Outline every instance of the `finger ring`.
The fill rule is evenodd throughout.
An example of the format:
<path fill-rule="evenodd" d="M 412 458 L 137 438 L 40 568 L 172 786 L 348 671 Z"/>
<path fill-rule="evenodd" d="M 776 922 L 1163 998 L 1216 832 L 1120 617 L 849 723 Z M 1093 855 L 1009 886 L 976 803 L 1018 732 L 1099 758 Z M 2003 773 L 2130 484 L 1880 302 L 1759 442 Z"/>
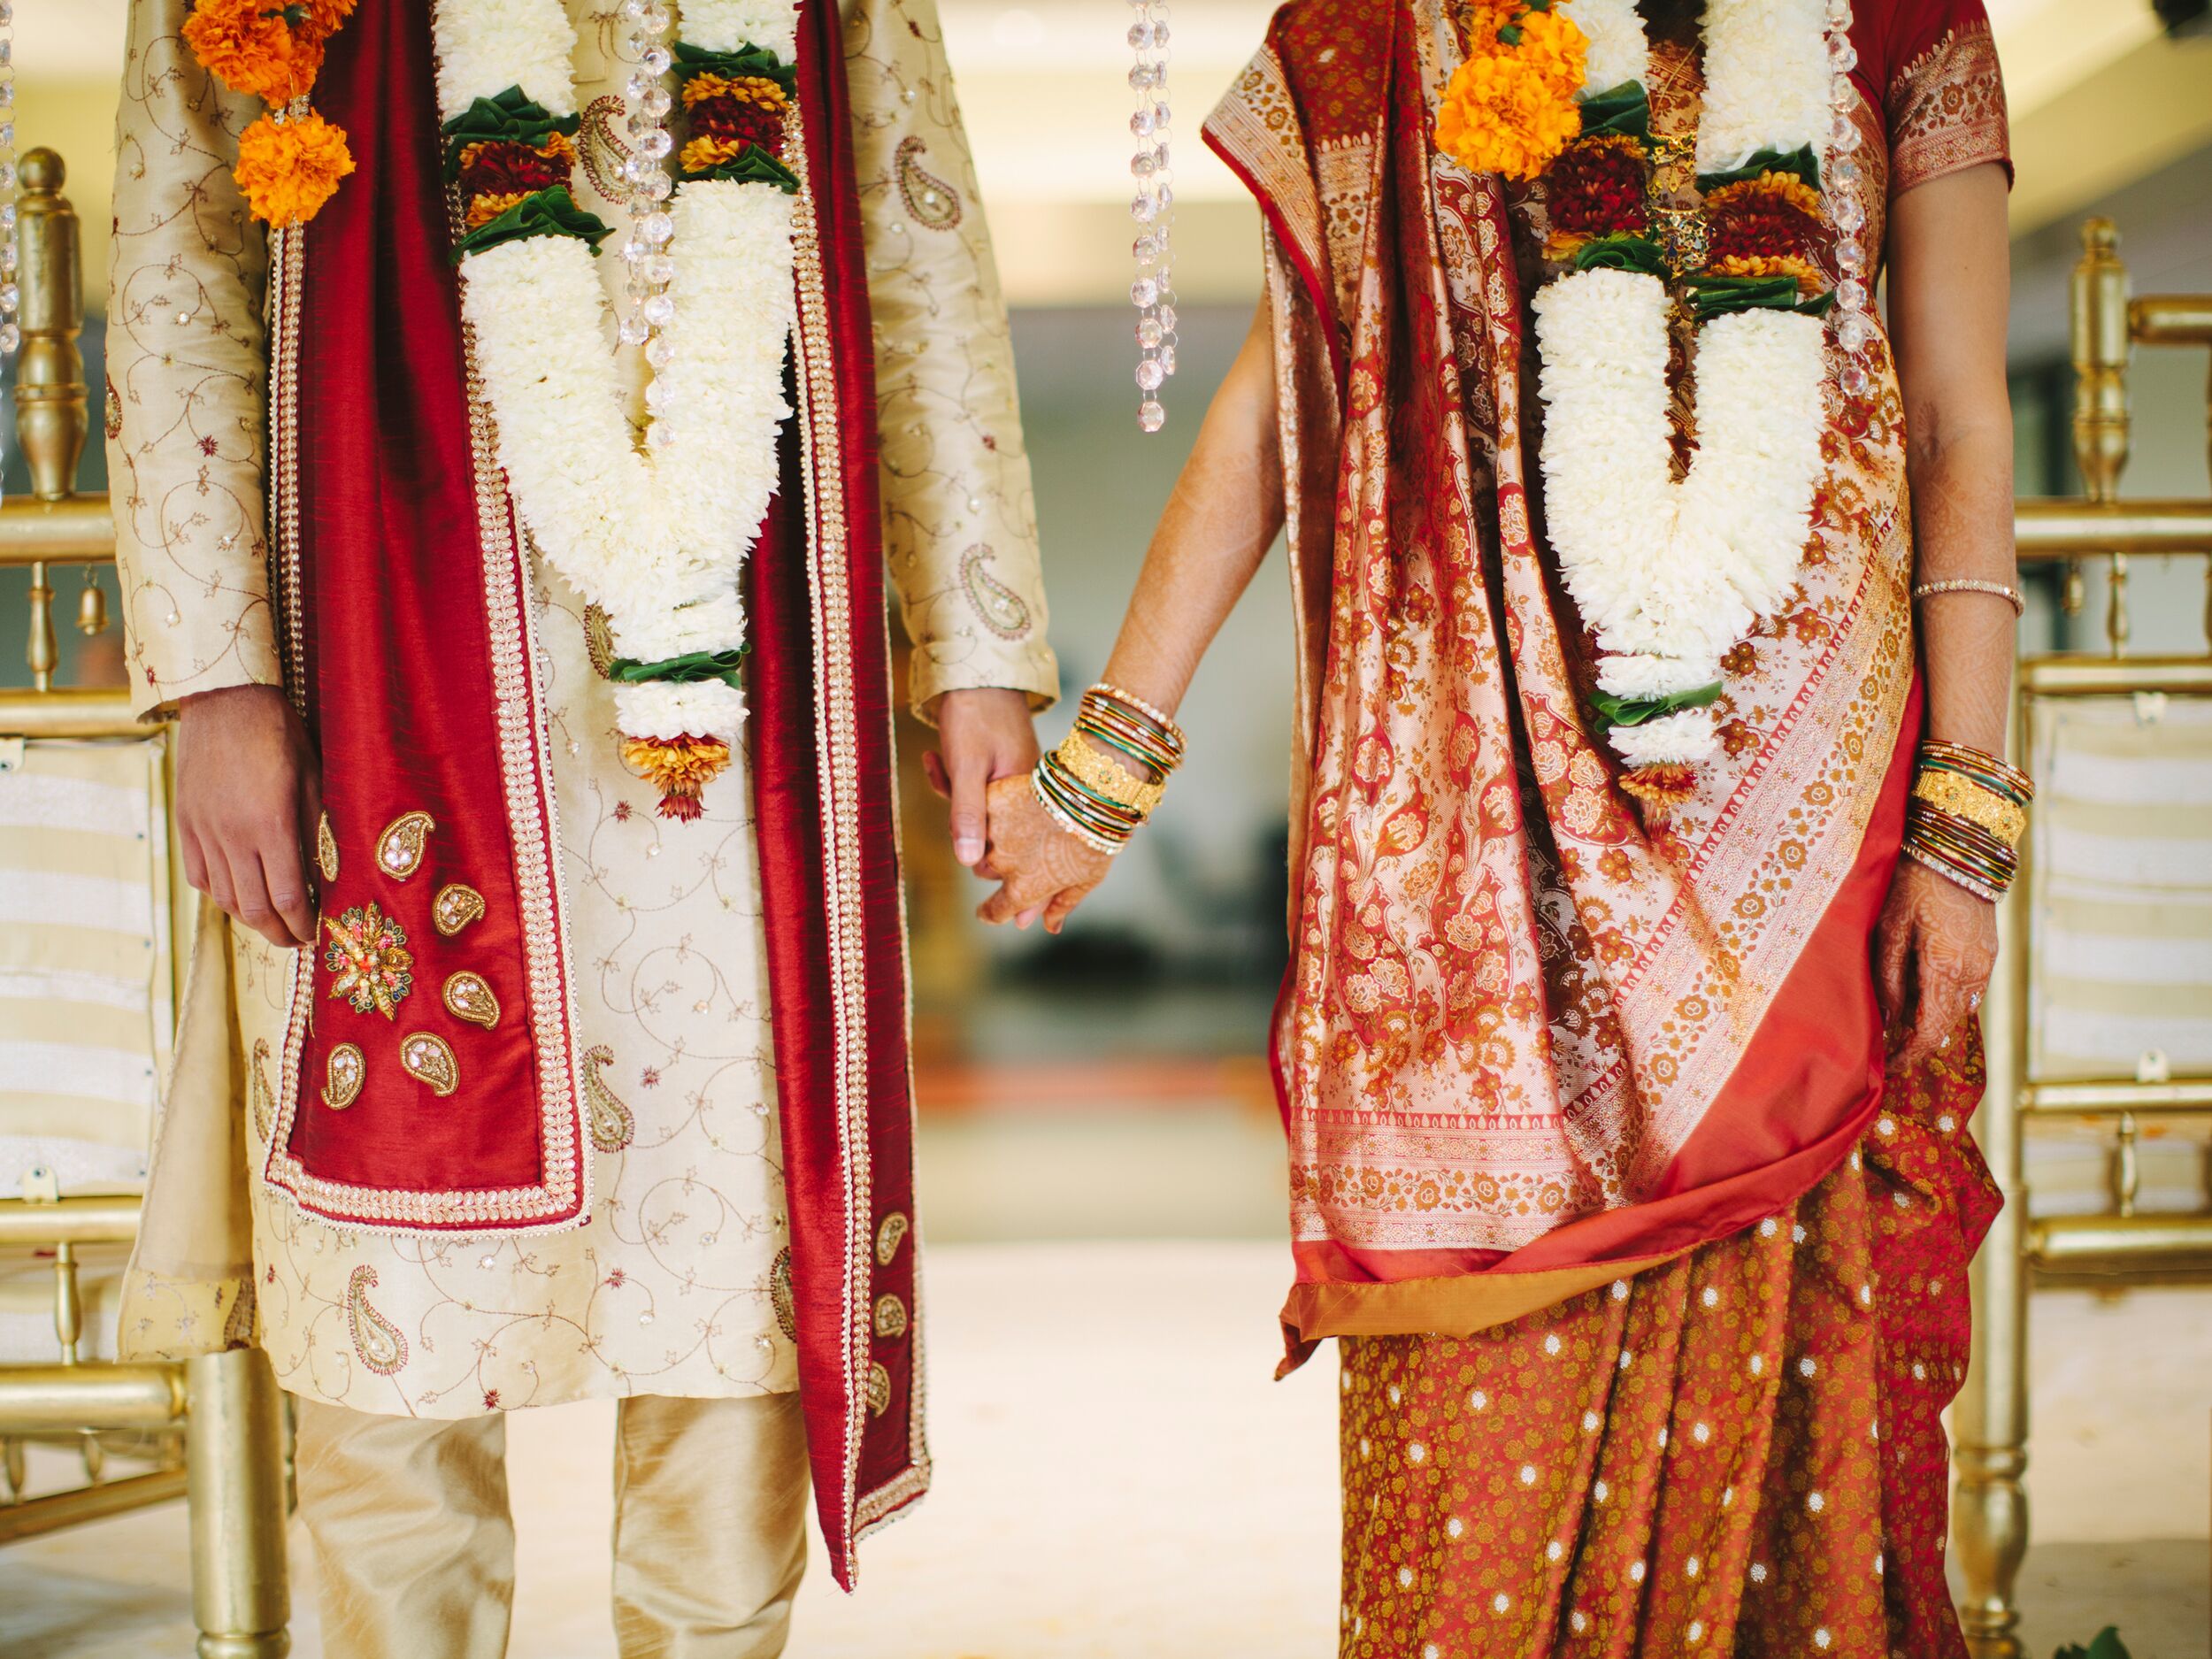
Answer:
<path fill-rule="evenodd" d="M 1976 991 L 1970 995 L 1969 1002 L 1969 1011 L 1978 1011 L 1983 1001 L 1983 992 Z"/>

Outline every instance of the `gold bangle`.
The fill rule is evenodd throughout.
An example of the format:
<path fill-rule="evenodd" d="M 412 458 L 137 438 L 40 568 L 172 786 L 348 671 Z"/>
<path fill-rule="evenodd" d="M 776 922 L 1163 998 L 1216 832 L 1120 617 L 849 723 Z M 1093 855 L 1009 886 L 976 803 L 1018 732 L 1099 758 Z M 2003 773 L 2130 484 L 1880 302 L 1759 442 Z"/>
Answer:
<path fill-rule="evenodd" d="M 1148 819 L 1164 797 L 1164 784 L 1140 780 L 1094 744 L 1083 731 L 1072 730 L 1056 753 L 1058 759 L 1079 781 L 1105 798 Z"/>
<path fill-rule="evenodd" d="M 1995 792 L 1983 787 L 1954 772 L 1925 768 L 1916 775 L 1911 792 L 1913 797 L 1978 826 L 2003 841 L 2007 847 L 2016 847 L 2026 827 L 2026 812 Z"/>
<path fill-rule="evenodd" d="M 1938 580 L 1916 584 L 1911 590 L 1913 598 L 1918 599 L 1955 593 L 1984 594 L 2006 598 L 2017 617 L 2024 613 L 2024 597 L 2016 588 L 2002 583 L 1982 580 L 1963 578 Z"/>

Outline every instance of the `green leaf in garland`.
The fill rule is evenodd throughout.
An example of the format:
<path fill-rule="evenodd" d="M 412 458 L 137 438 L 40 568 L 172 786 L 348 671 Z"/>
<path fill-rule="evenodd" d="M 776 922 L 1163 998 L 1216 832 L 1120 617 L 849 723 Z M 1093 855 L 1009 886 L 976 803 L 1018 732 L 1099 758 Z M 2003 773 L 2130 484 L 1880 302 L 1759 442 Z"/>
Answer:
<path fill-rule="evenodd" d="M 728 77 L 751 76 L 769 80 L 780 86 L 787 94 L 795 96 L 796 82 L 795 68 L 784 63 L 770 50 L 748 44 L 730 52 L 712 51 L 680 41 L 672 48 L 678 81 L 686 81 L 699 74 L 711 73 Z"/>
<path fill-rule="evenodd" d="M 444 163 L 449 180 L 458 173 L 460 154 L 472 143 L 482 142 L 516 142 L 534 148 L 542 144 L 548 136 L 557 132 L 573 136 L 580 127 L 580 116 L 557 117 L 523 93 L 518 86 L 510 88 L 493 97 L 477 97 L 467 109 L 443 124 L 440 130 L 446 142 Z"/>
<path fill-rule="evenodd" d="M 1836 302 L 1832 288 L 1810 296 L 1802 296 L 1797 280 L 1788 276 L 1754 277 L 1702 274 L 1686 278 L 1695 321 L 1701 324 L 1717 318 L 1755 309 L 1787 311 L 1816 318 L 1824 318 Z"/>
<path fill-rule="evenodd" d="M 1614 269 L 1649 275 L 1666 280 L 1670 272 L 1663 251 L 1656 242 L 1644 235 L 1616 234 L 1591 239 L 1574 253 L 1573 261 L 1576 270 Z"/>
<path fill-rule="evenodd" d="M 1723 694 L 1724 682 L 1717 682 L 1658 697 L 1625 699 L 1600 690 L 1591 694 L 1590 703 L 1608 727 L 1634 727 L 1681 710 L 1709 707 Z"/>
<path fill-rule="evenodd" d="M 798 179 L 785 164 L 757 144 L 750 144 L 732 159 L 703 170 L 683 172 L 680 184 L 703 180 L 772 183 L 790 194 L 798 190 Z"/>
<path fill-rule="evenodd" d="M 565 183 L 534 193 L 457 241 L 452 254 L 454 261 L 510 241 L 541 235 L 570 235 L 585 241 L 597 255 L 599 242 L 613 230 L 596 216 L 577 205 Z"/>
<path fill-rule="evenodd" d="M 1631 81 L 1580 98 L 1583 137 L 1609 134 L 1625 135 L 1647 143 L 1650 137 L 1650 107 L 1647 90 L 1641 82 Z"/>
<path fill-rule="evenodd" d="M 1723 172 L 1699 175 L 1696 181 L 1700 190 L 1707 195 L 1730 183 L 1756 179 L 1768 173 L 1792 174 L 1814 189 L 1820 188 L 1820 167 L 1814 150 L 1809 145 L 1787 153 L 1768 150 L 1758 151 L 1742 166 Z"/>
<path fill-rule="evenodd" d="M 741 687 L 741 670 L 748 646 L 715 652 L 696 652 L 650 663 L 619 657 L 607 664 L 606 678 L 618 683 L 633 684 L 656 683 L 695 684 L 718 680 L 733 687 Z"/>

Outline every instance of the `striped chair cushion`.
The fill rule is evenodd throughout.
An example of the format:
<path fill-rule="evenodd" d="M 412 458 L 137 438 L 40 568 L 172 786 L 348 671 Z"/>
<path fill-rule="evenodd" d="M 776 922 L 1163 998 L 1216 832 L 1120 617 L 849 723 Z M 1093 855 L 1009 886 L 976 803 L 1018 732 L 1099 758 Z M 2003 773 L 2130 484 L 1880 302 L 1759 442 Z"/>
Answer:
<path fill-rule="evenodd" d="M 2031 1077 L 2037 1081 L 2131 1080 L 2212 1074 L 2212 699 L 2148 695 L 2037 700 L 2030 760 L 2039 791 L 2032 826 L 2030 876 L 2035 937 L 2030 983 Z"/>
<path fill-rule="evenodd" d="M 58 1173 L 64 1194 L 136 1191 L 144 1179 L 158 1071 L 166 1060 L 171 1013 L 160 895 L 166 858 L 159 741 L 32 744 L 0 772 L 0 1194 L 18 1195 L 26 1171 L 41 1165 Z"/>

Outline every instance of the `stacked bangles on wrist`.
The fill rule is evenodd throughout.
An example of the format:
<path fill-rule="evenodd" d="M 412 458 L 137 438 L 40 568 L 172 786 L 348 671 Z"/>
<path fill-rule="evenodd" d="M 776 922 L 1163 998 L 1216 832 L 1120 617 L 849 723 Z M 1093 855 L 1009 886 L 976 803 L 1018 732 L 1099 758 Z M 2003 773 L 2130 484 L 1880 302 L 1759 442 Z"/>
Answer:
<path fill-rule="evenodd" d="M 1920 745 L 1903 841 L 1903 853 L 1976 895 L 1994 902 L 2008 889 L 2017 871 L 2017 846 L 2026 828 L 2026 810 L 2034 792 L 2026 773 L 1988 754 L 1962 745 L 1930 739 Z"/>
<path fill-rule="evenodd" d="M 1061 827 L 1096 850 L 1110 855 L 1119 851 L 1152 814 L 1164 796 L 1166 780 L 1184 761 L 1184 733 L 1167 715 L 1123 689 L 1102 680 L 1085 693 L 1074 727 L 1059 749 L 1045 756 L 1031 776 L 1035 796 Z"/>

